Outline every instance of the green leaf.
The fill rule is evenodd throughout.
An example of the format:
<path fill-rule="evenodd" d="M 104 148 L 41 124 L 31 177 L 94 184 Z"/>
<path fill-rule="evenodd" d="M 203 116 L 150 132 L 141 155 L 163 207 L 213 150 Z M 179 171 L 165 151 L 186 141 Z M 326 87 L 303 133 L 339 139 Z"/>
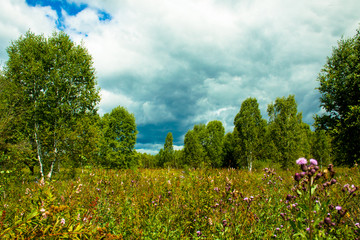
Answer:
<path fill-rule="evenodd" d="M 316 189 L 318 185 L 316 184 L 317 185 L 313 185 L 311 188 L 311 195 L 313 195 L 314 194 Z"/>

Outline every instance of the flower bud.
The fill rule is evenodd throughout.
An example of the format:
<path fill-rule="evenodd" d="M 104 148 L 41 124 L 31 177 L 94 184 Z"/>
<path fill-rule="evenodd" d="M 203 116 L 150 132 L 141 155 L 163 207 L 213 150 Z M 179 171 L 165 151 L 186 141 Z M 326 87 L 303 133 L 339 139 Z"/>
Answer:
<path fill-rule="evenodd" d="M 325 223 L 329 225 L 332 224 L 331 219 L 328 217 L 327 216 L 324 220 Z"/>
<path fill-rule="evenodd" d="M 303 171 L 307 171 L 308 167 L 304 164 L 303 165 L 302 163 L 301 168 Z"/>
<path fill-rule="evenodd" d="M 290 201 L 292 198 L 293 197 L 289 194 L 286 196 L 286 200 Z"/>
<path fill-rule="evenodd" d="M 316 180 L 320 178 L 321 178 L 322 174 L 321 173 L 317 173 L 319 174 L 316 174 L 315 178 Z"/>
<path fill-rule="evenodd" d="M 299 173 L 295 173 L 294 179 L 297 181 L 300 181 L 301 179 L 301 177 Z"/>

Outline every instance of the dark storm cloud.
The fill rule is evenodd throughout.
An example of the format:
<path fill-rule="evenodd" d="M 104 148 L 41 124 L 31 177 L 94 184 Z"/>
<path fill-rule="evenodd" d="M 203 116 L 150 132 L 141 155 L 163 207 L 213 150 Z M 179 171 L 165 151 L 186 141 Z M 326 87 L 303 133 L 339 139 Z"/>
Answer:
<path fill-rule="evenodd" d="M 100 114 L 108 112 L 118 105 L 124 106 L 135 115 L 139 132 L 136 148 L 140 151 L 154 153 L 163 146 L 167 133 L 172 132 L 174 136 L 174 144 L 180 147 L 183 143 L 184 134 L 196 124 L 208 122 L 212 120 L 221 120 L 227 131 L 232 131 L 234 118 L 240 108 L 242 101 L 249 97 L 257 97 L 263 117 L 267 118 L 266 107 L 278 97 L 294 94 L 305 122 L 312 124 L 314 114 L 320 112 L 319 99 L 317 76 L 336 43 L 343 35 L 347 37 L 355 34 L 355 29 L 359 27 L 360 17 L 358 13 L 360 2 L 356 0 L 291 1 L 279 0 L 259 1 L 207 0 L 163 1 L 159 0 L 149 1 L 142 0 L 122 1 L 72 0 L 67 3 L 87 7 L 74 14 L 65 14 L 63 19 L 65 30 L 77 43 L 82 39 L 93 57 L 102 96 L 100 107 Z M 57 15 L 48 8 L 37 8 L 53 18 L 46 17 L 50 22 Z M 109 15 L 108 22 L 100 18 Z"/>

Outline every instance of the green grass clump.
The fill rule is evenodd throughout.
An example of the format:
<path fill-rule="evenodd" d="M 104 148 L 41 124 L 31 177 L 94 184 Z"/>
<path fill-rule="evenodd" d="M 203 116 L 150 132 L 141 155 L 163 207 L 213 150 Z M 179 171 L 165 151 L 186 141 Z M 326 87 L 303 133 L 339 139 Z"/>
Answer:
<path fill-rule="evenodd" d="M 313 239 L 345 237 L 349 239 L 359 238 L 359 198 L 357 194 L 359 183 L 359 169 L 355 167 L 351 169 L 338 169 L 335 175 L 330 171 L 316 170 L 316 174 L 321 173 L 322 177 L 312 181 L 315 175 L 304 177 L 296 181 L 294 175 L 296 171 L 278 171 L 267 169 L 250 172 L 242 170 L 228 169 L 187 169 L 183 170 L 165 169 L 114 170 L 88 169 L 71 180 L 61 179 L 43 184 L 21 181 L 12 184 L 8 183 L 1 196 L 0 238 L 11 239 L 15 238 L 20 239 L 269 239 L 273 238 L 288 239 Z M 312 188 L 312 195 L 308 194 L 309 188 L 303 190 L 304 186 Z M 331 224 L 326 223 L 328 213 L 331 217 Z M 325 182 L 330 182 L 329 186 L 323 187 Z"/>

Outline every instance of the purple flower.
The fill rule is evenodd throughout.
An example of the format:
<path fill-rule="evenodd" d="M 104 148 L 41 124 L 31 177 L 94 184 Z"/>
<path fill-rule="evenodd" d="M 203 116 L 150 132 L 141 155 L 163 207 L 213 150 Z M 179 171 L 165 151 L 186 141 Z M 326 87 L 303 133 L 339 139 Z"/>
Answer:
<path fill-rule="evenodd" d="M 313 159 L 311 159 L 309 160 L 311 165 L 318 165 L 318 164 L 317 160 Z"/>
<path fill-rule="evenodd" d="M 198 231 L 196 232 L 198 237 L 200 237 L 202 235 L 201 231 Z"/>
<path fill-rule="evenodd" d="M 299 173 L 295 173 L 294 179 L 297 181 L 300 181 L 301 179 L 301 175 Z"/>
<path fill-rule="evenodd" d="M 330 225 L 332 223 L 330 218 L 328 217 L 327 216 L 324 220 L 325 223 Z"/>
<path fill-rule="evenodd" d="M 65 225 L 65 219 L 63 217 L 60 222 L 62 225 Z"/>
<path fill-rule="evenodd" d="M 223 227 L 225 227 L 227 226 L 227 221 L 225 219 L 222 221 Z"/>
<path fill-rule="evenodd" d="M 298 158 L 300 159 L 296 160 L 296 164 L 301 165 L 307 164 L 307 160 L 304 158 Z"/>
<path fill-rule="evenodd" d="M 336 206 L 335 209 L 339 211 L 343 209 L 342 208 L 341 206 Z"/>

